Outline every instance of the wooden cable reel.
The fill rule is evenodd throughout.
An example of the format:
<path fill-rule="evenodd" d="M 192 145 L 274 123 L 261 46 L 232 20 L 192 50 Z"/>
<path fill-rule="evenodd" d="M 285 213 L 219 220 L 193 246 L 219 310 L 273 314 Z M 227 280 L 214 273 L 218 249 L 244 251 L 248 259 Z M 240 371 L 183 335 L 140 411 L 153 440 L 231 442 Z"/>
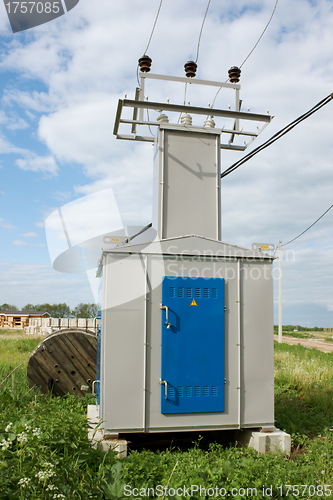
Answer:
<path fill-rule="evenodd" d="M 62 396 L 66 394 L 74 394 L 82 397 L 88 393 L 92 393 L 92 386 L 96 378 L 97 352 L 97 338 L 94 332 L 83 330 L 77 330 L 65 329 L 53 333 L 44 338 L 42 341 L 32 353 L 28 361 L 27 372 L 28 383 L 31 388 L 39 388 L 43 394 L 51 393 L 57 396 Z"/>

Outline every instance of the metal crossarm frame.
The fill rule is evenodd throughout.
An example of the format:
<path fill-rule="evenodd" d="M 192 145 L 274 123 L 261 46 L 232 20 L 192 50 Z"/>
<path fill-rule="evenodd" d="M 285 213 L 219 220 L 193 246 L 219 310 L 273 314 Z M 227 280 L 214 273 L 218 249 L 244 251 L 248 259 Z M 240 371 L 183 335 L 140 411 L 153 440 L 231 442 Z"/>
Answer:
<path fill-rule="evenodd" d="M 186 114 L 227 118 L 235 120 L 233 128 L 201 128 L 197 126 L 185 126 L 190 130 L 204 130 L 207 132 L 223 134 L 229 134 L 231 137 L 228 143 L 221 143 L 221 149 L 227 149 L 243 151 L 264 129 L 271 121 L 273 117 L 268 114 L 258 114 L 240 111 L 240 104 L 239 95 L 240 85 L 234 84 L 179 77 L 172 77 L 147 73 L 140 73 L 140 88 L 136 88 L 135 100 L 125 99 L 119 99 L 113 133 L 118 139 L 148 142 L 154 142 L 154 137 L 150 136 L 137 135 L 137 126 L 149 126 L 158 127 L 162 124 L 155 120 L 144 120 L 143 110 L 152 110 L 160 112 L 188 113 Z M 236 98 L 236 111 L 218 109 L 207 107 L 200 107 L 158 102 L 151 102 L 144 99 L 145 79 L 151 79 L 210 86 L 235 90 Z M 240 130 L 239 124 L 240 120 L 253 121 L 263 123 L 261 128 L 257 127 L 255 132 Z M 252 137 L 251 139 L 245 146 L 232 144 L 235 135 Z M 123 134 L 119 133 L 120 124 L 127 124 L 131 125 L 131 134 Z M 132 119 L 122 118 L 123 108 L 133 108 L 133 115 Z M 184 130 L 184 125 L 168 123 L 168 124 L 163 123 L 163 127 L 171 128 L 179 130 Z"/>

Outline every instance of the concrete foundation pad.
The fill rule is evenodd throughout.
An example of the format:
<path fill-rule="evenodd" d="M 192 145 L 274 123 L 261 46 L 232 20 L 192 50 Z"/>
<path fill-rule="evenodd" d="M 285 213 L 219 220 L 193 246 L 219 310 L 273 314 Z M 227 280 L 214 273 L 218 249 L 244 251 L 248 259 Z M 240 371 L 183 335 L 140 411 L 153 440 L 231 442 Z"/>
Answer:
<path fill-rule="evenodd" d="M 88 405 L 87 415 L 88 423 L 88 438 L 91 442 L 94 448 L 98 448 L 105 452 L 107 452 L 110 448 L 117 453 L 118 458 L 123 458 L 127 456 L 127 440 L 118 440 L 118 434 L 110 434 L 104 435 L 104 430 L 98 427 L 101 422 L 99 418 L 99 409 L 98 405 Z"/>
<path fill-rule="evenodd" d="M 289 454 L 291 450 L 291 436 L 285 432 L 275 428 L 264 428 L 261 430 L 247 429 L 243 429 L 238 436 L 238 440 L 241 444 L 246 445 L 256 450 L 259 454 L 270 452 L 276 453 L 279 452 Z"/>

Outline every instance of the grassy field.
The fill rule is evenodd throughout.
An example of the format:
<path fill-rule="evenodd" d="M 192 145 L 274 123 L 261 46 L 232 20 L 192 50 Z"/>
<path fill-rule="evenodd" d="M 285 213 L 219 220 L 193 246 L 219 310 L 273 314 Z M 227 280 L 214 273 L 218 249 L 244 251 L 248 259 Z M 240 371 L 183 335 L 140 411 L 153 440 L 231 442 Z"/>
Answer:
<path fill-rule="evenodd" d="M 30 354 L 41 338 L 29 338 L 19 333 L 1 332 L 0 340 L 0 500 L 15 499 L 76 499 L 163 498 L 162 485 L 168 485 L 165 498 L 218 498 L 225 497 L 243 499 L 253 496 L 260 498 L 333 498 L 333 355 L 301 347 L 275 343 L 276 426 L 292 434 L 293 448 L 291 456 L 269 454 L 259 456 L 252 450 L 233 445 L 226 447 L 214 443 L 204 447 L 200 440 L 187 450 L 170 449 L 158 452 L 146 451 L 130 453 L 126 459 L 118 460 L 112 451 L 107 454 L 91 448 L 87 437 L 86 408 L 91 398 L 78 399 L 72 396 L 60 399 L 41 395 L 29 389 L 26 379 L 26 364 Z M 21 364 L 23 365 L 5 380 L 12 370 Z"/>
<path fill-rule="evenodd" d="M 297 338 L 313 339 L 329 341 L 329 342 L 333 342 L 333 332 L 331 331 L 296 331 L 298 332 L 287 330 L 282 330 L 282 335 L 287 336 L 291 336 Z M 275 330 L 274 333 L 278 335 L 278 330 Z"/>

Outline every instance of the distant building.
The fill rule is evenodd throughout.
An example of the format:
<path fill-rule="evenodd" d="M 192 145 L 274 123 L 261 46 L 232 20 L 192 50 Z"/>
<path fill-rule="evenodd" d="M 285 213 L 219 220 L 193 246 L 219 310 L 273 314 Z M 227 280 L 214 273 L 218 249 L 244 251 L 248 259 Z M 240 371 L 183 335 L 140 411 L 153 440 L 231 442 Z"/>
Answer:
<path fill-rule="evenodd" d="M 23 328 L 29 326 L 29 322 L 30 318 L 34 318 L 39 319 L 51 317 L 49 313 L 44 311 L 2 311 L 0 314 L 0 327 L 7 328 Z"/>

